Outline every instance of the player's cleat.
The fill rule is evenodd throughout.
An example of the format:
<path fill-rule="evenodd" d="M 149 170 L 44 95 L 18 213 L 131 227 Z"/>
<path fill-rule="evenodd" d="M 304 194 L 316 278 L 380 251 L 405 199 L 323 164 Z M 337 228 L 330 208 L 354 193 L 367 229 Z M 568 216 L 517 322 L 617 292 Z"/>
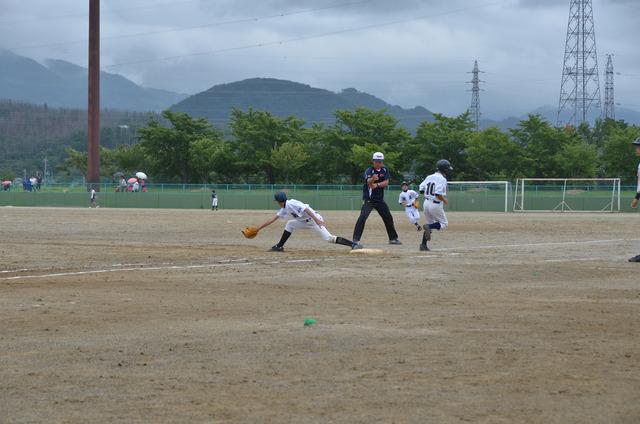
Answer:
<path fill-rule="evenodd" d="M 271 247 L 269 251 L 274 252 L 284 252 L 284 248 L 281 246 L 275 245 Z"/>
<path fill-rule="evenodd" d="M 423 244 L 420 244 L 419 249 L 421 251 L 430 251 L 430 250 L 427 245 Z"/>
<path fill-rule="evenodd" d="M 353 242 L 352 246 L 352 250 L 356 250 L 363 249 L 363 245 L 358 242 Z"/>
<path fill-rule="evenodd" d="M 638 255 L 633 257 L 627 260 L 630 262 L 640 262 L 640 255 Z"/>
<path fill-rule="evenodd" d="M 392 245 L 402 245 L 402 241 L 401 243 L 398 239 L 393 239 L 395 240 L 389 240 L 389 244 Z"/>

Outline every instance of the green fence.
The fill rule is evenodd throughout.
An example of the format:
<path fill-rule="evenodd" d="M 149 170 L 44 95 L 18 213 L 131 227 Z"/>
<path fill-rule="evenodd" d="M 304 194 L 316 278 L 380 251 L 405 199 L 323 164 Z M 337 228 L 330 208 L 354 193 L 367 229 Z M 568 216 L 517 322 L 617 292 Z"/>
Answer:
<path fill-rule="evenodd" d="M 211 204 L 211 190 L 215 189 L 218 195 L 220 209 L 276 209 L 272 194 L 282 189 L 286 190 L 290 198 L 295 198 L 311 205 L 318 210 L 358 210 L 361 206 L 362 190 L 361 186 L 339 185 L 328 186 L 284 185 L 229 185 L 194 186 L 184 185 L 148 185 L 149 192 L 115 192 L 112 185 L 103 186 L 98 194 L 98 204 L 104 208 L 162 208 L 185 209 L 209 209 Z M 508 211 L 513 208 L 513 191 L 511 186 L 497 183 L 475 184 L 457 182 L 449 186 L 449 211 L 485 211 L 505 212 L 505 197 Z M 56 186 L 49 186 L 39 191 L 25 192 L 16 190 L 8 191 L 0 191 L 0 206 L 85 207 L 89 207 L 89 195 L 84 187 Z M 526 201 L 536 203 L 537 207 L 553 208 L 557 201 L 557 195 L 548 184 L 537 193 L 528 193 Z M 611 192 L 594 190 L 581 197 L 575 205 L 576 209 L 588 209 L 589 203 L 600 204 L 611 196 Z M 392 210 L 402 211 L 403 207 L 398 204 L 399 186 L 392 186 L 386 191 L 385 198 Z M 623 187 L 621 204 L 623 211 L 631 211 L 629 204 L 635 193 L 635 186 Z"/>

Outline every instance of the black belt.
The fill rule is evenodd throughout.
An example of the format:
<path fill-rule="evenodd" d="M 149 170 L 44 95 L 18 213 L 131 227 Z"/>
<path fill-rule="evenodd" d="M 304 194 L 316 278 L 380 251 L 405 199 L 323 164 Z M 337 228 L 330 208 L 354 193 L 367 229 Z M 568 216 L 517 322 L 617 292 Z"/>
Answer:
<path fill-rule="evenodd" d="M 435 204 L 439 204 L 442 202 L 434 200 L 433 200 L 431 201 Z"/>

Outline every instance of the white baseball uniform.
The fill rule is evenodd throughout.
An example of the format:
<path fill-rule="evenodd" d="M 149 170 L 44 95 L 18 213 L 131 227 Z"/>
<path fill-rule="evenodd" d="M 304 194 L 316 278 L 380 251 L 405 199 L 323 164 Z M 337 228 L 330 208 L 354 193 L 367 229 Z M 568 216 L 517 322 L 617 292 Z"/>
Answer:
<path fill-rule="evenodd" d="M 217 208 L 218 206 L 218 198 L 216 193 L 212 193 L 212 208 Z"/>
<path fill-rule="evenodd" d="M 402 191 L 399 196 L 399 203 L 405 207 L 405 212 L 411 224 L 415 224 L 419 222 L 420 216 L 419 210 L 413 206 L 414 201 L 418 198 L 418 193 L 413 190 L 409 190 L 405 191 Z"/>
<path fill-rule="evenodd" d="M 639 163 L 638 168 L 637 174 L 638 178 L 637 189 L 637 193 L 640 193 L 640 165 Z"/>
<path fill-rule="evenodd" d="M 427 224 L 433 224 L 439 221 L 442 231 L 448 227 L 448 223 L 444 208 L 442 201 L 438 200 L 437 195 L 446 196 L 447 188 L 447 180 L 440 172 L 436 172 L 428 176 L 420 185 L 420 191 L 423 191 L 425 196 L 424 207 L 424 212 Z"/>
<path fill-rule="evenodd" d="M 309 205 L 294 199 L 288 199 L 284 207 L 277 212 L 278 217 L 284 220 L 290 218 L 285 226 L 285 230 L 292 233 L 297 229 L 310 229 L 316 231 L 325 241 L 334 242 L 336 237 L 331 234 L 324 226 L 318 226 L 314 220 L 308 215 L 305 209 L 307 209 L 313 213 L 319 220 L 324 221 L 321 215 L 314 211 Z"/>

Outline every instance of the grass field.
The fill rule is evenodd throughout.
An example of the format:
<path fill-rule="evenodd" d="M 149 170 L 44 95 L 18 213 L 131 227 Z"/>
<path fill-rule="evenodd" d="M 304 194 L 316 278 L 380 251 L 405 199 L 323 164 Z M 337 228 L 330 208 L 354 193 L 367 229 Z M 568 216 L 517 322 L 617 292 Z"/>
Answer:
<path fill-rule="evenodd" d="M 372 214 L 362 239 L 366 247 L 383 249 L 384 255 L 353 255 L 344 247 L 326 244 L 310 233 L 294 233 L 284 254 L 266 252 L 283 231 L 280 222 L 266 229 L 254 240 L 241 239 L 240 227 L 268 219 L 272 211 L 231 211 L 41 208 L 2 208 L 0 228 L 0 415 L 3 422 L 411 422 L 422 423 L 495 422 L 566 423 L 636 423 L 640 421 L 640 288 L 638 264 L 627 263 L 627 257 L 640 252 L 640 215 L 450 213 L 451 229 L 433 236 L 431 253 L 417 250 L 419 235 L 400 212 L 394 215 L 403 246 L 388 246 L 380 218 Z M 330 231 L 349 238 L 357 213 L 344 211 L 324 213 Z M 305 317 L 317 320 L 316 325 L 304 327 Z"/>
<path fill-rule="evenodd" d="M 273 193 L 284 188 L 290 196 L 308 203 L 319 210 L 359 210 L 362 200 L 362 188 L 351 186 L 319 186 L 312 188 L 308 186 L 270 186 L 225 185 L 216 187 L 221 209 L 268 209 L 273 207 Z M 101 191 L 98 195 L 98 202 L 102 207 L 115 208 L 158 208 L 209 209 L 211 189 L 195 186 L 171 186 L 172 188 L 160 188 L 150 186 L 150 191 L 146 193 L 115 193 L 112 188 Z M 504 185 L 483 186 L 451 184 L 449 187 L 450 211 L 467 211 L 498 212 L 513 209 L 513 192 L 510 190 L 506 203 Z M 35 193 L 26 193 L 18 191 L 0 192 L 0 206 L 21 206 L 76 207 L 88 205 L 88 193 L 80 186 L 71 188 L 55 187 Z M 611 189 L 578 189 L 568 190 L 566 199 L 568 206 L 575 210 L 591 210 L 598 211 L 606 207 L 611 201 Z M 546 186 L 537 188 L 526 187 L 525 204 L 527 210 L 553 210 L 562 200 L 562 188 Z M 392 188 L 386 192 L 386 198 L 391 208 L 399 211 L 403 208 L 397 202 L 400 188 Z M 630 212 L 629 203 L 636 193 L 627 189 L 621 193 L 621 211 Z"/>

